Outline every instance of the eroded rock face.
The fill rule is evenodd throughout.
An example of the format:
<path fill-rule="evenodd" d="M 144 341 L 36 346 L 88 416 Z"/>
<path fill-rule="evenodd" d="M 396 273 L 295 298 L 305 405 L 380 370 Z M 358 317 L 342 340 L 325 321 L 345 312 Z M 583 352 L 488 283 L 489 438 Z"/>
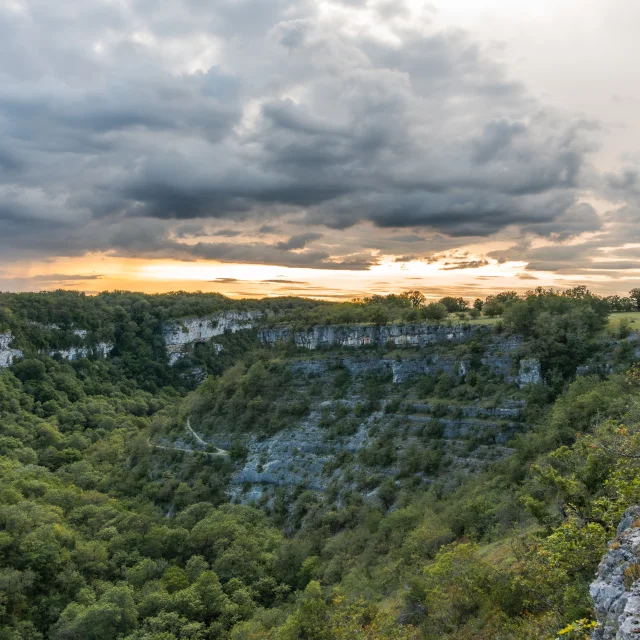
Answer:
<path fill-rule="evenodd" d="M 92 356 L 104 358 L 108 356 L 114 347 L 114 345 L 110 343 L 101 342 L 93 346 L 73 347 L 66 349 L 62 349 L 52 350 L 47 353 L 50 357 L 59 357 L 63 359 L 71 361 Z"/>
<path fill-rule="evenodd" d="M 101 342 L 93 345 L 78 347 L 72 347 L 65 349 L 55 349 L 43 353 L 51 357 L 59 357 L 66 360 L 75 360 L 91 356 L 98 357 L 107 357 L 115 345 L 109 343 Z M 16 359 L 24 357 L 23 351 L 9 347 L 13 340 L 13 336 L 10 332 L 0 333 L 0 368 L 5 368 L 11 366 Z M 87 336 L 87 331 L 83 330 L 74 330 L 75 335 L 83 338 Z M 57 325 L 51 325 L 47 328 L 57 329 Z"/>
<path fill-rule="evenodd" d="M 321 423 L 322 409 L 334 410 L 339 404 L 353 407 L 362 400 L 358 396 L 336 401 L 328 400 L 317 406 L 293 428 L 285 429 L 269 437 L 250 436 L 243 442 L 248 450 L 247 460 L 231 477 L 228 492 L 231 499 L 244 504 L 266 500 L 269 505 L 279 487 L 287 493 L 299 488 L 324 493 L 332 484 L 342 489 L 356 490 L 357 484 L 354 478 L 347 478 L 343 464 L 332 465 L 337 456 L 348 454 L 354 455 L 371 444 L 380 431 L 400 419 L 403 427 L 394 426 L 393 444 L 395 451 L 402 451 L 411 446 L 424 447 L 424 439 L 419 435 L 427 425 L 438 424 L 449 461 L 447 476 L 452 490 L 462 477 L 482 469 L 496 460 L 512 454 L 513 450 L 502 445 L 514 434 L 517 424 L 501 421 L 437 418 L 427 415 L 403 415 L 378 411 L 362 419 L 352 434 L 343 436 L 329 436 Z M 347 467 L 358 473 L 393 477 L 401 470 L 397 461 L 383 467 L 368 467 L 354 458 Z M 494 432 L 489 446 L 480 443 L 471 453 L 462 440 L 472 435 L 481 438 L 488 435 L 488 431 Z M 233 445 L 234 433 L 220 433 L 212 436 L 217 446 L 228 449 Z M 433 480 L 428 472 L 414 472 L 414 477 L 427 484 Z M 366 497 L 375 499 L 375 491 Z"/>
<path fill-rule="evenodd" d="M 316 376 L 324 374 L 332 368 L 341 367 L 345 368 L 352 376 L 357 377 L 372 373 L 388 373 L 393 383 L 400 384 L 418 376 L 445 373 L 455 375 L 464 376 L 471 371 L 467 360 L 457 360 L 453 355 L 445 354 L 432 354 L 423 356 L 402 358 L 380 357 L 336 357 L 323 360 L 302 360 L 294 361 L 290 366 L 293 372 L 297 374 Z M 515 378 L 511 372 L 514 362 L 513 355 L 506 351 L 500 354 L 493 354 L 489 357 L 482 358 L 482 364 L 488 367 L 491 371 L 509 382 L 517 382 L 521 387 L 534 382 L 540 382 L 538 361 L 523 361 L 536 363 L 538 367 L 538 377 L 531 375 Z"/>
<path fill-rule="evenodd" d="M 598 621 L 598 626 L 593 635 L 593 640 L 640 640 L 640 506 L 627 509 L 618 528 L 616 537 L 610 546 L 599 567 L 596 580 L 591 584 L 590 591 L 594 604 Z"/>
<path fill-rule="evenodd" d="M 257 336 L 263 344 L 274 345 L 280 342 L 293 341 L 297 347 L 312 350 L 333 347 L 345 347 L 362 348 L 367 346 L 424 348 L 433 345 L 442 345 L 465 342 L 482 335 L 486 350 L 480 361 L 493 372 L 509 382 L 515 382 L 521 387 L 542 382 L 540 363 L 537 359 L 520 360 L 518 376 L 513 373 L 515 352 L 522 347 L 522 338 L 518 336 L 504 338 L 491 336 L 486 327 L 475 325 L 440 326 L 425 324 L 413 324 L 401 325 L 396 324 L 387 326 L 316 326 L 309 329 L 295 330 L 290 327 L 261 328 Z M 468 360 L 458 360 L 450 353 L 436 353 L 428 356 L 396 359 L 392 358 L 341 358 L 342 365 L 354 375 L 360 375 L 372 369 L 385 369 L 391 372 L 394 383 L 402 383 L 412 377 L 444 372 L 464 376 L 470 371 Z M 301 370 L 327 367 L 324 363 L 311 362 L 299 365 Z"/>
<path fill-rule="evenodd" d="M 262 316 L 261 312 L 255 311 L 245 312 L 225 312 L 207 317 L 189 318 L 166 325 L 163 333 L 170 365 L 172 365 L 197 344 L 208 341 L 227 332 L 236 332 L 240 330 L 252 328 Z"/>
<path fill-rule="evenodd" d="M 517 379 L 517 384 L 521 387 L 527 386 L 533 384 L 538 384 L 542 382 L 541 369 L 540 361 L 536 359 L 524 359 L 520 361 L 520 367 Z"/>
<path fill-rule="evenodd" d="M 376 415 L 363 422 L 355 434 L 339 441 L 327 441 L 323 430 L 318 426 L 319 414 L 314 412 L 296 428 L 284 430 L 265 440 L 261 440 L 254 436 L 247 443 L 249 454 L 245 465 L 231 477 L 229 496 L 246 504 L 261 497 L 265 487 L 300 487 L 323 492 L 336 474 L 324 474 L 324 466 L 342 451 L 357 452 L 366 442 L 369 427 Z M 249 487 L 249 492 L 243 493 L 242 486 Z"/>
<path fill-rule="evenodd" d="M 395 324 L 384 326 L 369 325 L 317 326 L 307 329 L 295 330 L 290 327 L 262 328 L 259 333 L 261 343 L 274 345 L 279 342 L 293 341 L 298 347 L 314 350 L 319 348 L 335 346 L 352 347 L 379 346 L 404 346 L 423 347 L 428 344 L 435 344 L 441 342 L 462 342 L 478 334 L 487 332 L 486 327 L 475 325 L 457 325 L 449 327 L 417 323 L 418 324 Z"/>
<path fill-rule="evenodd" d="M 11 348 L 10 346 L 13 340 L 13 336 L 10 331 L 4 333 L 0 333 L 0 367 L 5 368 L 10 366 L 15 359 L 23 357 L 23 352 L 19 350 Z"/>

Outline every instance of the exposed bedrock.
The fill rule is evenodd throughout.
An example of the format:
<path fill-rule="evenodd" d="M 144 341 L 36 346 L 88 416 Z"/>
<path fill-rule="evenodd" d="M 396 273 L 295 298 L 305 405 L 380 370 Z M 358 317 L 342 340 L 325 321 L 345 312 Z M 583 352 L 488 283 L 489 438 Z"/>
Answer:
<path fill-rule="evenodd" d="M 4 333 L 0 333 L 0 367 L 8 367 L 12 364 L 14 360 L 23 357 L 23 352 L 19 350 L 11 348 L 11 344 L 13 341 L 13 336 L 9 331 Z"/>
<path fill-rule="evenodd" d="M 593 635 L 593 640 L 640 640 L 640 507 L 636 506 L 626 511 L 618 527 L 616 538 L 609 544 L 609 550 L 601 560 L 596 579 L 591 585 L 590 590 L 599 624 Z"/>
<path fill-rule="evenodd" d="M 245 312 L 225 312 L 205 317 L 188 318 L 170 323 L 165 326 L 163 333 L 170 365 L 172 365 L 184 355 L 188 353 L 196 344 L 210 341 L 214 337 L 222 335 L 226 332 L 234 333 L 240 330 L 249 329 L 262 317 L 262 313 L 257 311 L 249 311 Z"/>
<path fill-rule="evenodd" d="M 105 357 L 109 355 L 114 345 L 110 343 L 100 342 L 95 344 L 42 351 L 42 353 L 51 357 L 58 357 L 67 360 L 74 360 L 91 356 L 96 357 Z M 12 348 L 13 336 L 11 332 L 0 333 L 0 368 L 5 368 L 11 366 L 15 360 L 24 357 L 24 352 L 18 349 Z M 74 330 L 75 335 L 82 338 L 86 338 L 87 334 L 86 330 Z M 46 328 L 57 329 L 56 325 L 51 325 Z"/>
<path fill-rule="evenodd" d="M 457 475 L 475 472 L 495 460 L 511 454 L 512 450 L 503 446 L 520 426 L 500 420 L 488 421 L 397 414 L 378 411 L 363 419 L 351 436 L 329 436 L 321 421 L 323 411 L 333 412 L 338 406 L 355 406 L 360 398 L 350 397 L 342 400 L 323 402 L 293 428 L 285 429 L 269 437 L 249 436 L 245 442 L 248 452 L 246 462 L 230 478 L 229 494 L 232 499 L 246 504 L 266 498 L 270 501 L 278 487 L 288 490 L 303 488 L 323 493 L 333 483 L 342 489 L 356 487 L 354 480 L 346 478 L 344 464 L 333 465 L 339 455 L 350 454 L 354 456 L 351 465 L 354 472 L 392 477 L 399 472 L 398 462 L 379 468 L 368 468 L 356 459 L 358 452 L 370 445 L 382 428 L 392 429 L 393 448 L 399 455 L 413 445 L 421 449 L 429 446 L 421 434 L 427 426 L 439 425 L 440 434 L 432 438 L 441 438 L 449 460 L 449 467 L 446 475 L 453 480 Z M 213 436 L 217 446 L 227 448 L 232 446 L 233 434 L 220 433 Z M 434 479 L 429 474 L 421 472 L 414 474 L 427 484 Z M 469 449 L 468 438 L 474 438 L 478 441 Z"/>
<path fill-rule="evenodd" d="M 465 376 L 469 371 L 469 360 L 458 360 L 452 355 L 433 354 L 429 355 L 402 358 L 386 357 L 337 357 L 320 360 L 300 360 L 292 362 L 290 367 L 294 373 L 313 376 L 325 375 L 331 368 L 344 367 L 352 376 L 357 377 L 375 372 L 388 373 L 394 383 L 402 383 L 417 376 L 444 373 Z M 513 354 L 507 353 L 494 353 L 483 358 L 481 362 L 493 373 L 510 382 L 517 382 L 521 387 L 531 384 L 541 382 L 539 363 L 532 373 L 528 364 L 523 375 L 514 376 L 512 372 L 514 362 Z"/>
<path fill-rule="evenodd" d="M 324 347 L 339 346 L 349 347 L 378 346 L 389 345 L 423 347 L 429 344 L 466 341 L 477 335 L 488 333 L 488 329 L 480 325 L 460 325 L 448 326 L 417 323 L 415 324 L 368 325 L 321 325 L 299 330 L 286 326 L 260 329 L 259 338 L 262 343 L 274 345 L 279 342 L 293 341 L 296 346 L 313 350 Z"/>

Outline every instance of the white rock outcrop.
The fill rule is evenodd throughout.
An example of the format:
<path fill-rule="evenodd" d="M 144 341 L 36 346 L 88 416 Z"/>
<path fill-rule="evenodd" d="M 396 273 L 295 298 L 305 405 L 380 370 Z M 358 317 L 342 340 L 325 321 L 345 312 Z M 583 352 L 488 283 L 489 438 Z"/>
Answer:
<path fill-rule="evenodd" d="M 23 352 L 19 350 L 11 348 L 10 346 L 13 340 L 13 336 L 11 332 L 0 333 L 0 368 L 5 368 L 10 366 L 14 360 L 23 357 Z"/>
<path fill-rule="evenodd" d="M 521 388 L 533 384 L 538 384 L 542 382 L 541 367 L 541 362 L 537 359 L 522 359 L 519 364 L 519 371 L 516 382 Z"/>
<path fill-rule="evenodd" d="M 43 352 L 50 357 L 59 357 L 66 360 L 75 360 L 92 356 L 97 357 L 107 357 L 115 345 L 109 343 L 101 342 L 93 346 L 72 347 L 65 349 L 56 349 Z M 23 351 L 9 347 L 13 340 L 13 336 L 11 332 L 0 333 L 0 368 L 5 368 L 11 366 L 15 360 L 24 357 Z M 77 330 L 76 334 L 80 337 L 86 337 L 87 332 L 83 330 Z"/>
<path fill-rule="evenodd" d="M 626 511 L 618 527 L 616 537 L 609 546 L 609 550 L 601 560 L 596 579 L 591 585 L 590 590 L 598 621 L 598 626 L 593 634 L 593 640 L 640 640 L 640 507 L 632 507 Z"/>
<path fill-rule="evenodd" d="M 58 349 L 47 352 L 50 357 L 59 357 L 63 359 L 71 361 L 92 356 L 104 358 L 108 356 L 115 345 L 109 343 L 101 342 L 93 346 L 73 347 L 66 349 Z"/>
<path fill-rule="evenodd" d="M 169 360 L 169 364 L 173 364 L 192 349 L 196 344 L 210 341 L 214 337 L 222 335 L 227 332 L 236 332 L 240 330 L 250 329 L 262 316 L 261 312 L 255 311 L 248 311 L 244 312 L 225 312 L 206 317 L 189 318 L 167 324 L 164 329 L 164 339 Z M 218 353 L 222 348 L 218 348 Z"/>
<path fill-rule="evenodd" d="M 474 325 L 455 325 L 451 326 L 416 323 L 414 324 L 368 325 L 319 325 L 306 329 L 296 330 L 288 326 L 261 329 L 258 337 L 263 344 L 274 345 L 280 342 L 294 342 L 296 346 L 312 350 L 332 346 L 353 347 L 357 348 L 376 345 L 423 347 L 430 344 L 465 341 L 480 333 L 487 332 L 485 327 Z"/>

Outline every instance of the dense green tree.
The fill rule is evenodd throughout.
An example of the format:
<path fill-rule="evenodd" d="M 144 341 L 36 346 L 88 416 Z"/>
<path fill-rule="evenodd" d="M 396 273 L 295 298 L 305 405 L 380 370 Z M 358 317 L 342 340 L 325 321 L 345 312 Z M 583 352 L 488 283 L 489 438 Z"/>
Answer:
<path fill-rule="evenodd" d="M 431 320 L 442 320 L 447 317 L 449 312 L 444 304 L 440 303 L 430 303 L 424 308 L 423 313 L 425 318 Z"/>
<path fill-rule="evenodd" d="M 275 319 L 307 326 L 316 322 L 373 322 L 380 310 L 388 320 L 412 321 L 437 307 L 436 321 L 447 317 L 445 305 L 414 305 L 408 293 L 337 304 L 287 298 L 270 301 L 233 301 L 218 295 L 173 293 L 155 297 L 120 291 L 93 297 L 72 293 L 0 294 L 0 326 L 13 332 L 26 358 L 0 374 L 0 638 L 10 639 L 231 640 L 305 638 L 521 640 L 556 636 L 560 629 L 592 616 L 588 584 L 625 507 L 640 502 L 640 376 L 636 371 L 574 378 L 577 365 L 600 353 L 620 371 L 630 360 L 621 352 L 602 351 L 615 340 L 600 333 L 614 304 L 579 287 L 563 292 L 539 289 L 519 297 L 508 291 L 493 298 L 504 308 L 502 331 L 522 335 L 521 355 L 541 358 L 546 382 L 524 391 L 491 377 L 483 366 L 483 339 L 451 349 L 471 365 L 466 375 L 434 374 L 396 386 L 383 376 L 353 375 L 330 353 L 326 384 L 292 375 L 287 363 L 298 356 L 294 345 L 266 351 L 256 343 L 255 333 L 222 336 L 223 354 L 203 351 L 188 366 L 206 362 L 212 375 L 190 394 L 180 371 L 167 366 L 162 339 L 163 321 L 233 309 L 262 309 Z M 327 457 L 328 490 L 322 494 L 303 488 L 276 491 L 260 508 L 230 504 L 225 492 L 229 476 L 246 455 L 245 437 L 260 438 L 307 418 L 311 410 L 320 412 L 320 428 L 332 444 L 367 420 L 373 434 L 360 449 Z M 527 429 L 519 422 L 502 458 L 471 474 L 456 474 L 441 418 L 464 420 L 461 404 L 490 409 L 506 399 L 526 402 Z M 76 345 L 76 328 L 89 330 L 90 340 L 113 340 L 117 350 L 106 360 L 61 361 L 39 354 L 37 350 Z M 232 459 L 161 448 L 177 441 L 194 443 L 186 429 L 186 417 L 197 431 L 213 441 L 219 429 L 235 436 Z M 479 445 L 493 448 L 492 434 L 471 432 L 454 444 L 460 458 Z M 407 419 L 418 399 L 430 408 L 424 422 Z M 386 428 L 379 421 L 383 407 L 395 420 Z"/>
<path fill-rule="evenodd" d="M 448 312 L 451 313 L 459 312 L 467 310 L 469 306 L 468 302 L 464 298 L 460 297 L 447 296 L 439 300 L 440 304 L 444 305 Z"/>

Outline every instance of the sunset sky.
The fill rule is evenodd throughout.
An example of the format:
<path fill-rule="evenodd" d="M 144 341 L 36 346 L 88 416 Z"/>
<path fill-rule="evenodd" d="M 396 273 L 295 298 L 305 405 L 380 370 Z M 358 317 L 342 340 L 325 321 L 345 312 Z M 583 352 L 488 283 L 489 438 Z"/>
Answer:
<path fill-rule="evenodd" d="M 301 295 L 338 299 L 417 288 L 435 299 L 447 293 L 476 297 L 499 290 L 584 284 L 601 293 L 623 293 L 640 284 L 640 56 L 637 41 L 640 24 L 640 3 L 620 0 L 540 0 L 529 4 L 504 0 L 109 0 L 0 0 L 0 290 L 77 289 L 92 293 L 108 289 L 218 291 L 232 296 Z"/>

